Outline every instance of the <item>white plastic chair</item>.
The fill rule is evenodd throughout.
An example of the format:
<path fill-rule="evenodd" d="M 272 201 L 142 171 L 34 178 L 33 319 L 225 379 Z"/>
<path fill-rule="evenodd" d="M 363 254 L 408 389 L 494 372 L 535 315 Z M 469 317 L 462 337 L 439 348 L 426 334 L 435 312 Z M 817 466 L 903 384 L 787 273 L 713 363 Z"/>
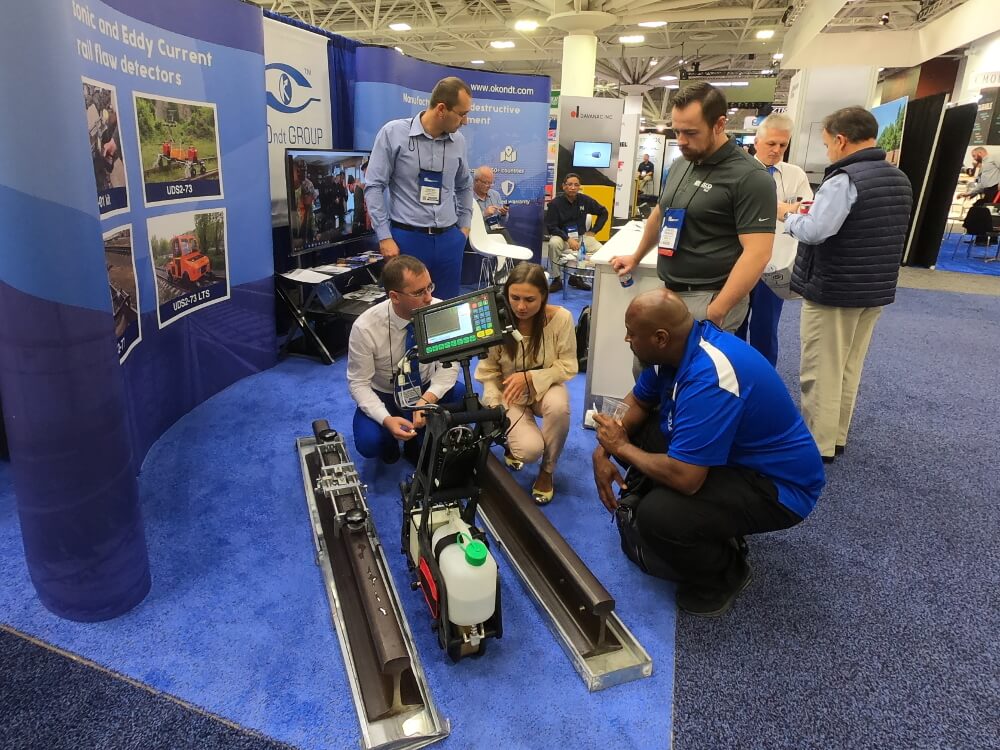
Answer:
<path fill-rule="evenodd" d="M 480 287 L 493 285 L 500 278 L 505 278 L 516 261 L 529 260 L 533 257 L 532 251 L 526 247 L 508 244 L 501 234 L 490 234 L 487 230 L 484 218 L 478 202 L 473 201 L 473 209 L 469 240 L 474 251 L 483 256 L 480 277 Z"/>

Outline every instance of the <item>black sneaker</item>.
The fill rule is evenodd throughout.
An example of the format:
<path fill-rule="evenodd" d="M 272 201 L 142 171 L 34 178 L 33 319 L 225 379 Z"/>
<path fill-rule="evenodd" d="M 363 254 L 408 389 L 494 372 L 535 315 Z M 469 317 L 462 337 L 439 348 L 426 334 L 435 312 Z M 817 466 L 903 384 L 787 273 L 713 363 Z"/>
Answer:
<path fill-rule="evenodd" d="M 734 589 L 728 591 L 712 589 L 698 589 L 682 585 L 678 587 L 676 598 L 677 605 L 680 610 L 692 615 L 702 617 L 717 617 L 723 615 L 730 609 L 738 594 L 748 586 L 752 580 L 752 569 L 747 563 L 744 577 Z"/>
<path fill-rule="evenodd" d="M 845 450 L 845 446 L 843 445 L 836 445 L 835 448 L 835 457 L 838 457 L 844 454 Z"/>
<path fill-rule="evenodd" d="M 590 291 L 592 288 L 591 284 L 581 278 L 575 276 L 571 276 L 569 280 L 569 286 L 586 291 Z"/>
<path fill-rule="evenodd" d="M 553 293 L 561 291 L 563 288 L 563 283 L 560 277 L 556 277 L 551 283 L 549 287 L 549 292 Z"/>

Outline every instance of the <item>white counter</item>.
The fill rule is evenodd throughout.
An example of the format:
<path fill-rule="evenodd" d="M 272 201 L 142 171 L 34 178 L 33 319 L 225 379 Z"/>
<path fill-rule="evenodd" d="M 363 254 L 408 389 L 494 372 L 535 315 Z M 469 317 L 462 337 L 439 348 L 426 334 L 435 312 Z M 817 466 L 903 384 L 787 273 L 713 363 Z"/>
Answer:
<path fill-rule="evenodd" d="M 644 222 L 633 221 L 620 229 L 592 258 L 595 265 L 594 285 L 590 333 L 588 366 L 584 402 L 578 412 L 582 421 L 587 410 L 595 403 L 599 406 L 604 395 L 622 399 L 635 385 L 632 369 L 634 357 L 624 338 L 625 334 L 624 320 L 625 312 L 632 299 L 642 292 L 663 287 L 656 271 L 657 253 L 652 249 L 632 272 L 634 282 L 631 287 L 622 288 L 617 275 L 610 265 L 611 257 L 632 254 L 637 249 L 642 233 Z"/>

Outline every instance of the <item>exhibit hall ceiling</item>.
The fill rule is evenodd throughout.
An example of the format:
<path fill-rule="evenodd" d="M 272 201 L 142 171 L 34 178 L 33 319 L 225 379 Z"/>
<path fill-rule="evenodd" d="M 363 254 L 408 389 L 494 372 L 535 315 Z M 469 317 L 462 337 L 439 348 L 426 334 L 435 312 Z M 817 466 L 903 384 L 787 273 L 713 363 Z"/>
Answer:
<path fill-rule="evenodd" d="M 968 0 L 617 0 L 279 0 L 253 1 L 261 7 L 366 43 L 398 48 L 403 54 L 438 63 L 512 73 L 550 75 L 555 89 L 559 87 L 565 31 L 578 21 L 596 26 L 597 58 L 595 89 L 596 96 L 623 96 L 627 93 L 643 93 L 647 125 L 669 120 L 669 101 L 681 77 L 696 78 L 707 70 L 720 76 L 775 77 L 775 104 L 784 104 L 792 71 L 783 68 L 783 41 L 797 27 L 809 26 L 814 34 L 915 30 L 963 4 Z"/>

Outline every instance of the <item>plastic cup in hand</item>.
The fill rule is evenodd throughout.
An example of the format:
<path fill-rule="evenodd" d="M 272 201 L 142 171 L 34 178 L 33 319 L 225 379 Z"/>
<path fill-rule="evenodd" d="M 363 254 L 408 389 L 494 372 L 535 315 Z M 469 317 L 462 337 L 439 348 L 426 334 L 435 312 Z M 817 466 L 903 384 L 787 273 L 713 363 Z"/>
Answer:
<path fill-rule="evenodd" d="M 813 203 L 813 200 L 808 200 L 804 201 L 801 201 L 799 208 L 799 214 L 808 214 Z"/>
<path fill-rule="evenodd" d="M 622 400 L 611 397 L 603 397 L 601 404 L 601 414 L 608 416 L 620 424 L 628 410 L 628 405 Z"/>

